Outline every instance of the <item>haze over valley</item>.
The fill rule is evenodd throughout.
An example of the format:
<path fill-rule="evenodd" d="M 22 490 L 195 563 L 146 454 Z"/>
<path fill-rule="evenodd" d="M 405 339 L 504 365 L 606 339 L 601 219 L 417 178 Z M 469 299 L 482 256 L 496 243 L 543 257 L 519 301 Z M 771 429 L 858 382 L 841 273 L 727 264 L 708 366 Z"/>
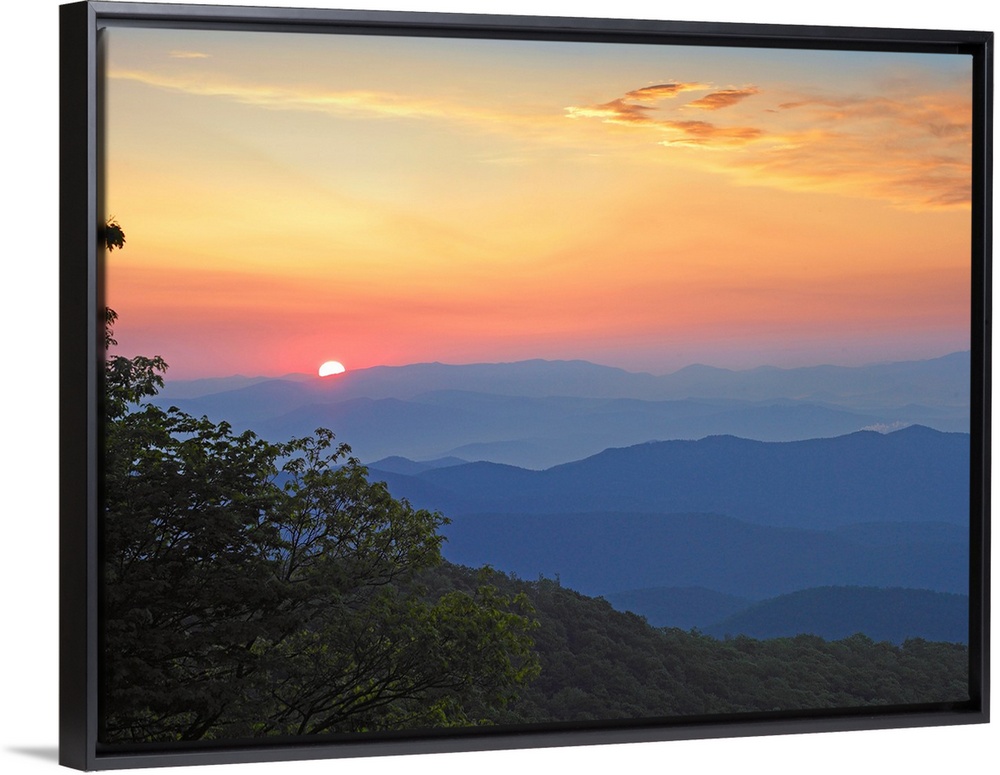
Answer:
<path fill-rule="evenodd" d="M 396 455 L 417 461 L 453 457 L 468 461 L 487 461 L 538 469 L 580 459 L 607 449 L 657 440 L 694 439 L 723 434 L 764 441 L 786 441 L 843 435 L 864 429 L 888 430 L 916 423 L 949 433 L 969 431 L 969 352 L 961 352 L 935 359 L 854 367 L 826 366 L 792 369 L 763 367 L 742 372 L 694 365 L 661 377 L 578 361 L 528 361 L 498 364 L 447 365 L 435 363 L 365 369 L 325 378 L 296 374 L 279 378 L 239 377 L 171 382 L 154 402 L 230 422 L 236 429 L 251 429 L 266 438 L 279 440 L 329 426 L 365 463 Z"/>
<path fill-rule="evenodd" d="M 963 641 L 968 613 L 969 352 L 934 359 L 853 367 L 769 368 L 735 371 L 695 365 L 659 377 L 573 360 L 464 365 L 424 364 L 366 369 L 321 379 L 296 373 L 278 379 L 240 377 L 170 382 L 154 402 L 228 422 L 274 441 L 304 435 L 322 426 L 332 428 L 394 496 L 446 515 L 444 555 L 453 562 L 475 567 L 486 564 L 527 579 L 545 577 L 645 616 L 656 626 L 694 627 L 719 636 L 741 632 L 764 638 L 803 631 L 840 638 L 858 629 L 898 642 L 913 636 Z"/>

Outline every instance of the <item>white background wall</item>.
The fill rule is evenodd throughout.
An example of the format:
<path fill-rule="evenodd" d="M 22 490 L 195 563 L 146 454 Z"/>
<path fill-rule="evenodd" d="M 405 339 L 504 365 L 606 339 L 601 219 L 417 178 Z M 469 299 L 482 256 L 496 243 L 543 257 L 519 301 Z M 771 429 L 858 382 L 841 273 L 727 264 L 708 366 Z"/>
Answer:
<path fill-rule="evenodd" d="M 0 474 L 3 491 L 0 527 L 0 771 L 17 774 L 53 771 L 57 768 L 57 380 L 58 2 L 54 0 L 9 0 L 2 5 L 0 125 L 4 135 L 0 187 L 4 257 L 0 282 L 4 336 L 0 348 Z M 915 775 L 996 771 L 1000 741 L 995 725 L 607 746 L 273 764 L 165 769 L 160 772 L 235 772 L 293 775 L 334 771 L 341 775 L 498 773 L 621 771 L 773 774 L 896 773 Z M 980 0 L 940 0 L 930 3 L 842 0 L 809 3 L 780 0 L 702 0 L 691 4 L 613 0 L 352 0 L 338 6 L 371 9 L 509 13 L 545 15 L 990 30 L 1000 28 L 1000 7 Z M 256 0 L 261 5 L 337 7 L 336 0 Z"/>

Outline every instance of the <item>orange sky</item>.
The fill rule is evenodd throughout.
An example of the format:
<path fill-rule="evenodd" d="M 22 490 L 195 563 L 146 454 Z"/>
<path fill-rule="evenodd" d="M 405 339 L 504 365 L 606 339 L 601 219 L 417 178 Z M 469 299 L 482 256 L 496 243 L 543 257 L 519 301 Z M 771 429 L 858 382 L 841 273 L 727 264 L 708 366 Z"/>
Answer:
<path fill-rule="evenodd" d="M 429 361 L 460 363 L 535 358 L 578 358 L 661 374 L 694 362 L 733 367 L 865 362 L 934 356 L 969 347 L 970 60 L 960 56 L 827 52 L 112 29 L 107 36 L 107 208 L 127 232 L 127 247 L 107 259 L 107 302 L 118 311 L 120 352 L 163 355 L 173 377 L 311 372 L 330 358 L 350 368 Z"/>

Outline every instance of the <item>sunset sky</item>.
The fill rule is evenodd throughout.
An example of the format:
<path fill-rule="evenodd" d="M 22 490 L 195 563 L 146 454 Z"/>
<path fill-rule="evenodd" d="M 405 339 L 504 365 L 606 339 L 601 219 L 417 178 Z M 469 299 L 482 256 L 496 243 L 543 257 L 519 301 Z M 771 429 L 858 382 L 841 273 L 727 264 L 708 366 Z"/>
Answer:
<path fill-rule="evenodd" d="M 259 33 L 122 29 L 107 30 L 106 204 L 125 230 L 128 245 L 107 258 L 107 301 L 119 314 L 119 353 L 164 356 L 172 378 L 312 372 L 332 358 L 350 369 L 431 361 L 454 363 L 576 358 L 661 374 L 695 362 L 734 368 L 861 363 L 931 357 L 970 347 L 970 57 L 960 56 Z"/>

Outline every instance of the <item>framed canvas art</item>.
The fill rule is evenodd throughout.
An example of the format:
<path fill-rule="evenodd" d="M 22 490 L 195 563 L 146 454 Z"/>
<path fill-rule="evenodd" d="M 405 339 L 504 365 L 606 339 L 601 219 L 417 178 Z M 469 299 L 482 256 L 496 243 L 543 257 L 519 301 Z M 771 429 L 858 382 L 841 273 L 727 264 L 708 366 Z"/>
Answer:
<path fill-rule="evenodd" d="M 988 717 L 989 457 L 992 33 L 422 13 L 85 2 L 61 6 L 61 762 L 79 769 L 247 762 L 980 723 Z"/>

